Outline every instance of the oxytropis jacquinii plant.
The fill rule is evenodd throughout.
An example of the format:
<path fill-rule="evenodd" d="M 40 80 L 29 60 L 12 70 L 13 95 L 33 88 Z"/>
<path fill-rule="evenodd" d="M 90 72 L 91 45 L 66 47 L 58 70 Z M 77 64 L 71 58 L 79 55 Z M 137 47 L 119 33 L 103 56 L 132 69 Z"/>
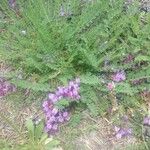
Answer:
<path fill-rule="evenodd" d="M 55 92 L 51 93 L 48 94 L 48 98 L 43 103 L 43 110 L 45 114 L 45 130 L 48 134 L 52 134 L 56 133 L 57 130 L 58 132 L 58 126 L 63 123 L 69 120 L 70 118 L 69 112 L 67 108 L 59 108 L 56 104 L 63 100 L 65 100 L 64 99 L 69 102 L 74 101 L 78 101 L 80 98 L 79 90 L 80 88 L 80 79 L 78 78 L 73 81 L 70 81 L 67 86 L 62 86 L 57 88 Z"/>

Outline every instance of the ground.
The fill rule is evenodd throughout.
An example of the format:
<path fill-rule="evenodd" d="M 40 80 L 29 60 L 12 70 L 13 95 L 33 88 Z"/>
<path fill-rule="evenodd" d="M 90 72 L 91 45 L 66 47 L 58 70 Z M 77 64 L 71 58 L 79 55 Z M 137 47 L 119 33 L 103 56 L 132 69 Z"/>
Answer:
<path fill-rule="evenodd" d="M 112 122 L 107 118 L 99 116 L 98 118 L 91 117 L 86 111 L 80 113 L 82 117 L 75 123 L 68 123 L 62 126 L 59 133 L 57 134 L 55 138 L 59 140 L 61 142 L 60 144 L 61 148 L 58 149 L 63 150 L 118 150 L 129 150 L 127 149 L 136 150 L 145 150 L 145 147 L 138 147 L 142 142 L 142 141 L 133 135 L 127 138 L 120 139 L 116 139 L 114 134 Z M 28 104 L 23 104 L 21 105 L 17 103 L 19 103 L 19 99 L 23 99 L 26 100 L 24 96 L 20 95 L 23 94 L 18 92 L 5 98 L 1 98 L 0 101 L 0 115 L 1 113 L 0 122 L 0 139 L 3 140 L 11 141 L 11 143 L 21 144 L 23 142 L 20 138 L 17 133 L 14 129 L 16 127 L 13 125 L 17 124 L 17 129 L 21 132 L 26 132 L 25 127 L 24 129 L 25 122 L 27 118 L 33 118 L 37 116 L 41 117 L 42 119 L 43 115 L 40 105 L 34 102 L 31 103 L 27 105 Z M 149 0 L 140 0 L 142 1 L 141 8 L 142 10 L 146 11 L 150 11 L 150 4 Z M 132 0 L 127 0 L 129 3 L 126 5 L 129 5 Z M 7 71 L 6 68 L 3 70 L 0 71 L 2 72 Z M 6 115 L 7 117 L 7 122 L 9 122 L 9 126 L 6 122 Z M 13 126 L 14 128 L 11 127 Z"/>
<path fill-rule="evenodd" d="M 57 139 L 61 142 L 61 146 L 63 150 L 118 150 L 123 150 L 128 149 L 128 146 L 134 146 L 134 147 L 139 144 L 136 144 L 141 142 L 138 140 L 133 136 L 132 136 L 118 140 L 115 138 L 112 124 L 108 119 L 100 117 L 96 118 L 91 117 L 85 110 L 83 113 L 82 111 L 82 118 L 76 124 L 71 122 L 66 124 L 62 126 L 60 130 L 62 130 L 56 136 Z M 11 124 L 17 123 L 19 127 L 19 131 L 24 132 L 24 124 L 27 118 L 31 118 L 37 116 L 38 116 L 42 117 L 42 113 L 41 109 L 37 105 L 33 103 L 32 105 L 26 107 L 24 106 L 15 106 L 14 103 L 5 98 L 6 99 L 0 99 L 0 112 L 5 116 L 9 116 L 9 121 L 10 119 Z M 9 125 L 5 123 L 1 120 L 0 123 L 0 138 L 5 140 L 12 141 L 12 143 L 20 143 L 22 142 L 17 133 Z"/>

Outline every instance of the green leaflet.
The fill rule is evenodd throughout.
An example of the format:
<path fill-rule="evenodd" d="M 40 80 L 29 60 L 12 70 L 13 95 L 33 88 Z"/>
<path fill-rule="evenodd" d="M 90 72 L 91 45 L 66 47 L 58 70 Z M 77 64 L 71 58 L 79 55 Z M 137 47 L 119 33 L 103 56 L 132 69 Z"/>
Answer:
<path fill-rule="evenodd" d="M 11 79 L 11 83 L 15 84 L 17 87 L 20 87 L 24 89 L 31 89 L 35 91 L 45 91 L 46 92 L 51 90 L 51 88 L 49 84 L 43 83 L 45 84 L 41 83 L 37 83 L 33 82 L 33 83 L 29 81 L 23 80 L 18 80 L 20 79 L 16 80 L 13 79 L 12 81 Z"/>
<path fill-rule="evenodd" d="M 100 81 L 98 77 L 90 73 L 86 73 L 88 74 L 84 74 L 80 76 L 81 82 L 81 83 L 86 84 L 92 85 L 96 85 L 100 84 Z"/>
<path fill-rule="evenodd" d="M 124 93 L 131 96 L 134 95 L 134 92 L 130 84 L 126 83 L 118 83 L 115 88 L 116 93 Z"/>

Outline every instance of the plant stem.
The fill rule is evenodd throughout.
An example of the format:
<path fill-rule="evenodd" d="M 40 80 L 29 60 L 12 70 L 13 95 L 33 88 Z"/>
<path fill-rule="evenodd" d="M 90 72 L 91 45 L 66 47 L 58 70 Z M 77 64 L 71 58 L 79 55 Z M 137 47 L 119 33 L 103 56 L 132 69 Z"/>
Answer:
<path fill-rule="evenodd" d="M 112 105 L 112 112 L 117 110 L 118 109 L 118 105 L 116 97 L 114 92 L 112 91 L 110 94 L 111 101 Z"/>

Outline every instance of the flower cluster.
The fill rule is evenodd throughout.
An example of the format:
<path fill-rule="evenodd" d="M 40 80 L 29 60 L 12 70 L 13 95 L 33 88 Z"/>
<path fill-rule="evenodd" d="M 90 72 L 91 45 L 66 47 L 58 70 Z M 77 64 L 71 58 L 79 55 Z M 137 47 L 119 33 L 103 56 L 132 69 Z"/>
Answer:
<path fill-rule="evenodd" d="M 112 82 L 109 82 L 107 85 L 107 89 L 111 91 L 115 88 L 115 83 L 118 82 L 116 83 L 126 80 L 126 75 L 124 70 L 122 70 L 120 71 L 115 72 L 112 76 Z"/>
<path fill-rule="evenodd" d="M 80 83 L 80 79 L 76 79 L 75 81 L 70 81 L 68 85 L 67 86 L 59 87 L 57 89 L 54 93 L 50 93 L 47 100 L 43 102 L 43 110 L 45 114 L 46 118 L 46 123 L 45 130 L 48 134 L 52 134 L 56 132 L 58 129 L 58 125 L 67 121 L 70 119 L 69 112 L 68 113 L 67 109 L 63 109 L 63 110 L 56 107 L 55 104 L 56 102 L 61 101 L 59 100 L 66 98 L 64 99 L 78 100 L 80 99 L 79 90 Z"/>
<path fill-rule="evenodd" d="M 0 97 L 2 97 L 6 95 L 11 92 L 15 92 L 16 91 L 16 87 L 5 80 L 1 78 L 0 79 Z"/>
<path fill-rule="evenodd" d="M 146 125 L 150 126 L 150 117 L 148 116 L 144 118 L 143 123 L 145 125 Z"/>
<path fill-rule="evenodd" d="M 120 82 L 126 80 L 126 76 L 124 71 L 117 71 L 112 77 L 113 81 L 118 82 Z"/>
<path fill-rule="evenodd" d="M 58 130 L 58 126 L 60 123 L 64 123 L 64 122 L 69 120 L 69 114 L 67 110 L 60 110 L 54 106 L 54 105 L 51 101 L 47 100 L 48 101 L 44 101 L 43 105 L 43 109 L 45 113 L 46 117 L 46 121 L 45 130 L 48 134 L 52 134 L 54 133 Z"/>
<path fill-rule="evenodd" d="M 77 99 L 75 100 L 79 100 L 80 98 L 79 91 L 80 83 L 80 79 L 77 78 L 75 81 L 70 81 L 68 85 L 66 86 L 58 87 L 56 91 L 54 92 L 56 93 L 51 93 L 48 95 L 49 99 L 52 103 L 54 103 L 58 101 L 63 98 L 68 98 L 73 100 Z"/>
<path fill-rule="evenodd" d="M 115 135 L 117 139 L 122 139 L 120 138 L 126 137 L 132 134 L 132 130 L 130 128 L 126 128 L 116 127 L 115 125 Z"/>

